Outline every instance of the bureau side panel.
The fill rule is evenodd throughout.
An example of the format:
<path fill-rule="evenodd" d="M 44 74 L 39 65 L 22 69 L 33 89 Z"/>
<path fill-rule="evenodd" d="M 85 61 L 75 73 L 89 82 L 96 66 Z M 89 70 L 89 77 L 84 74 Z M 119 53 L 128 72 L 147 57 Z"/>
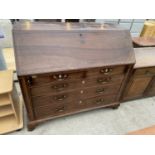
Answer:
<path fill-rule="evenodd" d="M 26 77 L 24 77 L 18 76 L 19 81 L 20 85 L 24 100 L 25 105 L 27 110 L 28 116 L 30 121 L 34 120 L 35 118 L 33 110 L 32 102 L 31 101 L 31 97 L 29 93 L 30 93 L 29 89 L 27 85 Z"/>

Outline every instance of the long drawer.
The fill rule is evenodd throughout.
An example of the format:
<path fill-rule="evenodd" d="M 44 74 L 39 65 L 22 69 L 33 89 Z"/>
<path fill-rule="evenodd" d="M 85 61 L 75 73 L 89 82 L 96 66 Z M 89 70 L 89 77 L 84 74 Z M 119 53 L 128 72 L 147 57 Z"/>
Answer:
<path fill-rule="evenodd" d="M 120 85 L 116 84 L 114 84 L 112 85 L 95 87 L 80 89 L 72 91 L 65 92 L 53 95 L 44 96 L 38 97 L 32 97 L 32 101 L 34 106 L 36 107 L 50 105 L 58 104 L 63 103 L 67 103 L 71 102 L 88 98 L 102 95 L 117 94 L 118 90 L 119 92 Z"/>
<path fill-rule="evenodd" d="M 118 76 L 116 75 L 114 76 L 98 77 L 90 79 L 91 78 L 89 78 L 85 80 L 76 80 L 68 82 L 62 82 L 64 81 L 59 82 L 51 83 L 45 86 L 46 85 L 39 87 L 33 87 L 29 90 L 31 90 L 31 95 L 34 96 L 39 96 L 53 94 L 61 92 L 66 91 L 77 89 L 80 89 L 95 86 L 103 86 L 110 85 L 117 82 L 117 84 L 121 84 L 121 83 L 123 79 L 124 75 L 120 75 Z"/>
<path fill-rule="evenodd" d="M 80 100 L 77 100 L 75 103 L 75 108 L 78 109 L 83 109 L 91 107 L 96 107 L 105 105 L 114 103 L 116 96 L 117 95 L 108 95 L 106 96 L 102 95 L 104 96 L 99 96 L 92 98 Z"/>
<path fill-rule="evenodd" d="M 48 83 L 55 82 L 70 82 L 68 81 L 78 79 L 80 80 L 85 79 L 87 77 L 95 77 L 102 76 L 119 75 L 124 74 L 125 67 L 123 66 L 118 66 L 116 67 L 103 67 L 91 69 L 86 70 L 77 72 L 71 72 L 73 73 L 67 72 L 53 73 L 49 74 L 51 73 L 40 75 L 35 75 L 29 76 L 29 82 L 31 83 L 31 87 L 40 86 L 44 85 Z"/>
<path fill-rule="evenodd" d="M 43 118 L 51 116 L 57 116 L 62 114 L 66 114 L 70 112 L 79 111 L 83 109 L 91 108 L 95 107 L 106 106 L 109 104 L 113 103 L 116 97 L 115 95 L 113 95 L 108 96 L 100 96 L 83 100 L 78 100 L 72 103 L 67 103 L 67 102 L 65 103 L 49 105 L 42 107 L 37 107 L 34 109 L 35 113 L 35 117 L 38 118 Z"/>
<path fill-rule="evenodd" d="M 69 111 L 69 109 L 67 103 L 65 104 L 58 104 L 60 105 L 55 104 L 51 106 L 40 107 L 36 107 L 34 110 L 35 114 L 35 116 L 38 120 L 38 118 L 43 118 L 47 117 L 54 116 L 66 113 L 70 112 Z"/>

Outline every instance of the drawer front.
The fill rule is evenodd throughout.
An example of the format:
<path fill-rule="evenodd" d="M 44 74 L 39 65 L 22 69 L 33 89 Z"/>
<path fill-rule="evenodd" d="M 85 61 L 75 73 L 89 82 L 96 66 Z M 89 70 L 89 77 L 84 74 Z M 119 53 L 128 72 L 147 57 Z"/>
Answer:
<path fill-rule="evenodd" d="M 119 66 L 117 67 L 103 67 L 89 70 L 87 73 L 87 76 L 91 76 L 89 77 L 94 76 L 100 76 L 105 75 L 103 76 L 110 75 L 115 75 L 124 74 L 125 70 L 125 67 L 123 66 Z"/>
<path fill-rule="evenodd" d="M 49 96 L 39 97 L 32 97 L 32 102 L 35 108 L 36 107 L 41 107 L 41 106 L 43 107 L 49 105 L 54 106 L 52 105 L 56 105 L 63 104 L 72 102 L 74 102 L 72 101 L 77 99 L 76 93 L 78 96 L 77 92 L 73 91 L 75 92 L 67 93 L 63 93 Z"/>
<path fill-rule="evenodd" d="M 136 76 L 143 75 L 147 76 L 151 76 L 155 75 L 155 67 L 152 67 L 148 68 L 136 69 L 134 75 Z"/>
<path fill-rule="evenodd" d="M 57 105 L 55 104 L 51 106 L 37 107 L 34 109 L 35 113 L 35 117 L 39 119 L 39 118 L 43 118 L 47 117 L 60 115 L 68 112 L 69 110 L 68 111 L 68 107 L 67 103 L 65 104 L 61 104 Z"/>
<path fill-rule="evenodd" d="M 41 106 L 50 105 L 58 104 L 67 102 L 70 103 L 79 99 L 84 99 L 88 98 L 102 95 L 115 94 L 119 91 L 120 85 L 116 84 L 114 85 L 104 86 L 98 87 L 84 88 L 84 89 L 82 88 L 78 90 L 69 92 L 59 93 L 54 95 L 41 97 L 32 97 L 32 102 L 35 107 Z"/>
<path fill-rule="evenodd" d="M 95 86 L 103 86 L 110 85 L 114 83 L 121 84 L 122 81 L 124 76 L 105 76 L 107 77 L 100 76 L 102 77 L 92 78 L 93 79 L 78 80 L 67 82 L 56 82 L 51 84 L 45 85 L 47 86 L 37 87 L 31 88 L 31 94 L 32 96 L 36 96 L 49 95 L 66 91 L 74 90 L 77 89 L 90 87 Z"/>
<path fill-rule="evenodd" d="M 120 86 L 121 85 L 115 84 L 111 85 L 103 86 L 99 86 L 95 87 L 80 89 L 78 92 L 77 90 L 76 96 L 79 97 L 75 100 L 81 99 L 84 99 L 93 97 L 102 95 L 117 94 L 119 90 Z"/>
<path fill-rule="evenodd" d="M 49 74 L 37 75 L 30 76 L 28 77 L 31 88 L 32 87 L 45 85 L 52 82 L 65 82 L 71 80 L 84 78 L 82 77 L 85 76 L 85 72 L 76 72 L 74 73 L 59 73 L 51 74 L 53 73 Z"/>
<path fill-rule="evenodd" d="M 76 80 L 78 81 L 65 82 L 63 81 L 59 82 L 51 83 L 45 86 L 31 88 L 30 91 L 31 89 L 31 95 L 34 96 L 41 96 L 46 95 L 46 96 L 58 93 L 63 93 L 61 92 L 72 90 L 78 87 L 82 87 L 80 86 L 82 85 L 80 80 Z"/>
<path fill-rule="evenodd" d="M 109 95 L 107 96 L 99 96 L 87 99 L 80 100 L 80 99 L 75 102 L 75 108 L 78 109 L 90 108 L 93 107 L 91 108 L 95 107 L 102 106 L 106 105 L 104 106 L 111 104 L 115 101 L 116 97 L 116 95 Z"/>

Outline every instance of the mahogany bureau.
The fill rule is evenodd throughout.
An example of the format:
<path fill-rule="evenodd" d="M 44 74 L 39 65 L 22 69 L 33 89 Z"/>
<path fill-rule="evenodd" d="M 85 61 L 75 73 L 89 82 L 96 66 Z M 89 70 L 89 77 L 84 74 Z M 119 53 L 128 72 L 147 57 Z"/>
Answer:
<path fill-rule="evenodd" d="M 135 60 L 132 44 L 132 40 L 130 36 L 130 31 L 122 29 L 116 26 L 103 25 L 94 23 L 55 23 L 51 24 L 37 23 L 24 23 L 22 24 L 15 24 L 13 30 L 14 44 L 17 68 L 17 72 L 29 119 L 28 127 L 29 131 L 34 129 L 36 125 L 46 120 L 76 113 L 103 107 L 111 107 L 115 108 L 119 106 L 120 99 L 128 76 L 132 70 Z"/>
<path fill-rule="evenodd" d="M 144 48 L 135 48 L 134 50 L 136 59 L 136 63 L 131 74 L 130 75 L 129 81 L 125 90 L 124 96 L 123 99 L 124 100 L 138 99 L 138 98 L 154 96 L 155 94 L 155 47 L 146 47 Z"/>

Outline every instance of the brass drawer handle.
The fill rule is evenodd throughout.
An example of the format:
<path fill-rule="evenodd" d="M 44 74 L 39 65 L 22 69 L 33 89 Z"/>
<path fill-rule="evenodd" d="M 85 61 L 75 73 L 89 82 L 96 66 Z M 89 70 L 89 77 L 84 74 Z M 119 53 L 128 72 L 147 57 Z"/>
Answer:
<path fill-rule="evenodd" d="M 68 75 L 66 74 L 56 74 L 58 75 L 53 75 L 53 78 L 56 80 L 64 80 L 68 78 Z"/>
<path fill-rule="evenodd" d="M 107 83 L 111 81 L 111 77 L 107 77 L 109 78 L 101 78 L 97 79 L 97 82 L 101 84 L 103 84 Z"/>
<path fill-rule="evenodd" d="M 96 90 L 97 91 L 95 92 L 100 94 L 104 92 L 106 90 L 104 88 L 100 88 Z"/>
<path fill-rule="evenodd" d="M 98 101 L 97 99 L 95 103 L 97 104 L 101 104 L 105 102 L 105 100 L 103 99 L 98 99 Z"/>
<path fill-rule="evenodd" d="M 101 68 L 100 73 L 102 73 L 106 75 L 112 72 L 114 70 L 111 68 L 104 68 L 106 69 L 102 69 Z"/>
<path fill-rule="evenodd" d="M 63 105 L 62 107 L 56 108 L 56 112 L 62 112 L 66 109 L 65 108 Z"/>
<path fill-rule="evenodd" d="M 60 91 L 66 88 L 67 86 L 68 88 L 68 84 L 66 83 L 62 83 L 64 84 L 60 84 L 52 86 L 52 88 L 58 91 Z"/>
<path fill-rule="evenodd" d="M 55 96 L 54 99 L 58 101 L 61 101 L 66 99 L 68 97 L 65 95 L 58 95 L 60 96 Z"/>
<path fill-rule="evenodd" d="M 30 76 L 27 78 L 27 82 L 29 86 L 32 86 L 33 84 L 33 80 L 31 76 Z"/>

